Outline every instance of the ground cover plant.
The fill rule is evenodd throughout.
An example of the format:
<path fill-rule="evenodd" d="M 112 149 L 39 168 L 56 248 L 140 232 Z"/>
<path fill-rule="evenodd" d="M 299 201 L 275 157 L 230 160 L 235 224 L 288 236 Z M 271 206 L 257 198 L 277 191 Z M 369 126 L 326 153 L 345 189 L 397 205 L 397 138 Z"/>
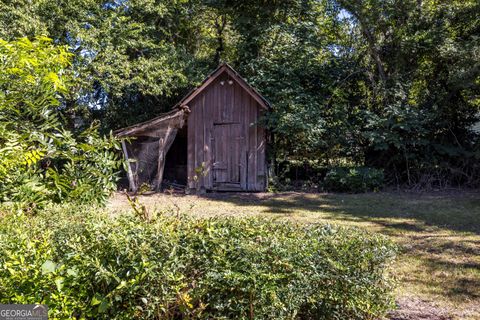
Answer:
<path fill-rule="evenodd" d="M 351 228 L 335 228 L 329 225 L 299 225 L 289 222 L 276 222 L 255 218 L 193 218 L 181 215 L 151 213 L 146 216 L 131 213 L 118 216 L 113 216 L 100 209 L 65 207 L 53 207 L 33 217 L 22 214 L 3 213 L 0 223 L 0 303 L 47 303 L 51 318 L 58 319 L 73 317 L 91 319 L 257 319 L 261 318 L 280 319 L 374 319 L 393 307 L 392 280 L 386 270 L 395 255 L 396 249 L 386 237 Z"/>

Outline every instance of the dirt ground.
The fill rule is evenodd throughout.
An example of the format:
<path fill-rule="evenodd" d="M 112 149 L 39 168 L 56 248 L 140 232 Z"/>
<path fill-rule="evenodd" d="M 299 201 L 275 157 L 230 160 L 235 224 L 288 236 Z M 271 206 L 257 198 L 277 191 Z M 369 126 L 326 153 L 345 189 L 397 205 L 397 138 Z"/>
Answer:
<path fill-rule="evenodd" d="M 437 305 L 430 301 L 424 300 L 417 298 L 409 298 L 403 297 L 398 299 L 397 300 L 397 310 L 390 313 L 388 319 L 393 320 L 418 320 L 422 319 L 435 320 L 449 320 L 453 319 L 452 312 L 451 310 L 448 310 Z"/>
<path fill-rule="evenodd" d="M 139 201 L 150 211 L 156 210 L 174 213 L 180 212 L 204 217 L 213 216 L 260 216 L 275 219 L 288 219 L 303 223 L 325 223 L 358 227 L 388 235 L 401 246 L 402 252 L 393 271 L 399 282 L 397 293 L 397 309 L 389 315 L 389 319 L 401 320 L 432 319 L 440 320 L 451 319 L 480 319 L 480 192 L 444 192 L 424 194 L 392 193 L 346 194 L 323 194 L 288 192 L 286 193 L 212 193 L 201 196 L 177 194 L 154 194 L 138 196 Z M 124 194 L 116 194 L 111 200 L 108 207 L 114 215 L 129 210 L 129 204 Z"/>

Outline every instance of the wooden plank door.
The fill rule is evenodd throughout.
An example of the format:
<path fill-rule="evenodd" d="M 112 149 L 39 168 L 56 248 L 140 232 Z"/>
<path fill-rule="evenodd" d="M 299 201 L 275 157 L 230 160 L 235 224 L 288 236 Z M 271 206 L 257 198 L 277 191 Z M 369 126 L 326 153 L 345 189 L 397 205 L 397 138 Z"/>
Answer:
<path fill-rule="evenodd" d="M 242 171 L 243 138 L 241 134 L 241 125 L 236 123 L 230 123 L 226 124 L 214 124 L 213 129 L 213 167 L 213 187 L 218 190 L 241 190 L 241 185 L 243 170 Z"/>

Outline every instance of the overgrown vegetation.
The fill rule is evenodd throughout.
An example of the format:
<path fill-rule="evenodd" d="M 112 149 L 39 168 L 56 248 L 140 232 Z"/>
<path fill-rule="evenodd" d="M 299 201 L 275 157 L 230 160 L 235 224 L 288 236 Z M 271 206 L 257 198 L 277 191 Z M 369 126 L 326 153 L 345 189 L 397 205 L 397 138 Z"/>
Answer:
<path fill-rule="evenodd" d="M 400 307 L 396 318 L 413 319 L 417 317 L 427 318 L 444 314 L 446 318 L 475 320 L 480 319 L 480 301 L 479 297 L 480 279 L 480 200 L 478 191 L 466 192 L 450 192 L 419 193 L 409 192 L 374 192 L 358 194 L 344 193 L 311 193 L 289 192 L 270 194 L 234 194 L 220 193 L 194 197 L 172 196 L 163 194 L 140 196 L 139 200 L 147 212 L 155 209 L 185 212 L 197 217 L 227 216 L 236 217 L 265 217 L 281 221 L 286 220 L 302 224 L 328 223 L 349 227 L 353 226 L 385 235 L 397 243 L 402 249 L 391 270 L 398 280 L 395 297 Z M 112 213 L 121 212 L 131 208 L 124 196 L 116 195 L 111 201 L 109 208 Z M 419 308 L 411 308 L 412 304 Z"/>
<path fill-rule="evenodd" d="M 274 107 L 264 122 L 275 136 L 272 153 L 277 161 L 319 162 L 324 166 L 353 165 L 383 169 L 388 183 L 423 189 L 480 185 L 478 135 L 474 125 L 478 121 L 480 94 L 479 42 L 480 26 L 478 15 L 480 4 L 477 0 L 448 0 L 430 1 L 408 0 L 340 0 L 236 1 L 214 0 L 172 1 L 137 0 L 71 1 L 61 0 L 23 1 L 0 3 L 0 37 L 6 39 L 47 33 L 56 43 L 70 45 L 76 79 L 76 94 L 66 100 L 65 113 L 84 117 L 86 123 L 100 118 L 106 131 L 151 118 L 171 107 L 221 61 L 227 61 L 261 91 Z"/>
<path fill-rule="evenodd" d="M 72 55 L 65 47 L 55 46 L 49 38 L 41 37 L 32 42 L 26 38 L 10 42 L 0 41 L 0 200 L 26 209 L 33 209 L 44 206 L 50 202 L 104 203 L 112 191 L 116 189 L 116 172 L 121 164 L 113 150 L 118 147 L 118 142 L 112 137 L 103 137 L 98 134 L 97 125 L 93 124 L 86 128 L 69 130 L 65 112 L 66 106 L 61 102 L 69 95 L 72 82 L 72 72 L 69 68 Z"/>
<path fill-rule="evenodd" d="M 382 170 L 370 168 L 351 168 L 337 167 L 339 168 L 334 168 L 328 171 L 324 179 L 324 183 L 323 187 L 328 191 L 351 192 L 355 193 L 373 191 L 379 191 L 384 184 L 384 175 Z"/>
<path fill-rule="evenodd" d="M 74 77 L 70 64 L 71 55 L 65 47 L 54 45 L 50 38 L 40 37 L 33 41 L 25 38 L 9 42 L 0 40 L 1 75 L 0 80 L 0 153 L 0 193 L 2 200 L 0 215 L 0 303 L 44 303 L 48 305 L 50 316 L 56 319 L 73 318 L 94 319 L 263 318 L 287 319 L 296 318 L 328 318 L 372 319 L 383 314 L 392 307 L 392 281 L 385 270 L 395 254 L 395 248 L 386 238 L 356 230 L 336 229 L 327 225 L 306 227 L 255 219 L 197 219 L 151 213 L 132 199 L 133 214 L 115 218 L 100 209 L 78 204 L 104 203 L 116 184 L 116 171 L 121 163 L 114 151 L 119 142 L 111 136 L 99 136 L 95 123 L 86 127 L 79 124 L 77 116 L 68 112 L 68 102 Z"/>
<path fill-rule="evenodd" d="M 97 209 L 69 207 L 52 207 L 33 217 L 6 213 L 0 219 L 0 303 L 46 303 L 52 318 L 139 319 L 229 319 L 233 318 L 254 319 L 262 318 L 279 319 L 373 319 L 383 314 L 392 307 L 392 280 L 385 271 L 395 254 L 395 248 L 387 238 L 355 229 L 335 228 L 328 225 L 301 226 L 286 222 L 282 223 L 258 219 L 199 218 L 177 217 L 157 213 L 144 220 L 130 213 L 116 218 Z"/>

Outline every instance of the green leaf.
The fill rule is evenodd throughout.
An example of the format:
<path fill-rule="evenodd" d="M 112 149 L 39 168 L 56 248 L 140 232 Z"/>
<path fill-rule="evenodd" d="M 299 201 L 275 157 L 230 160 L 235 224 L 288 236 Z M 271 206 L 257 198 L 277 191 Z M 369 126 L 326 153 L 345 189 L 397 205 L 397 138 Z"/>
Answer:
<path fill-rule="evenodd" d="M 98 307 L 98 311 L 99 313 L 103 313 L 108 309 L 109 305 L 108 301 L 104 300 L 102 300 L 102 301 Z"/>
<path fill-rule="evenodd" d="M 102 299 L 100 295 L 96 294 L 95 294 L 91 301 L 91 305 L 94 306 L 100 304 L 102 301 Z"/>
<path fill-rule="evenodd" d="M 63 287 L 64 279 L 63 277 L 60 277 L 56 279 L 55 282 L 56 285 L 58 290 L 61 291 Z"/>
<path fill-rule="evenodd" d="M 47 274 L 55 272 L 57 266 L 54 262 L 50 260 L 46 260 L 42 265 L 41 268 L 42 274 Z"/>
<path fill-rule="evenodd" d="M 72 276 L 74 277 L 78 275 L 78 271 L 77 268 L 70 268 L 66 270 L 67 274 L 67 275 Z"/>

